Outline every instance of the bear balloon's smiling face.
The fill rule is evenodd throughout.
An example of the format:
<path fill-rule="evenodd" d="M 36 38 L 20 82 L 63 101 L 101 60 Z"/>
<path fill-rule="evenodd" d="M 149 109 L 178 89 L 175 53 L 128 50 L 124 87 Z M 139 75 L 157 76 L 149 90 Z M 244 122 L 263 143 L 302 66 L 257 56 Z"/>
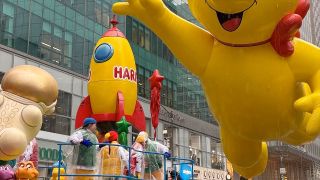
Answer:
<path fill-rule="evenodd" d="M 294 12 L 299 0 L 189 0 L 189 6 L 194 16 L 215 38 L 225 43 L 240 45 L 243 44 L 253 44 L 266 41 L 270 39 L 277 24 L 286 14 Z"/>

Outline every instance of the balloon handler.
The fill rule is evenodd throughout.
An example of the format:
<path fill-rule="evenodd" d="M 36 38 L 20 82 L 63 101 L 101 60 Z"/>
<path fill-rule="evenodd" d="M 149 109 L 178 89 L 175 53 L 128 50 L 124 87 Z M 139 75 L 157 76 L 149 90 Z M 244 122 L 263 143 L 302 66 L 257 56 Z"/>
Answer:
<path fill-rule="evenodd" d="M 71 143 L 76 145 L 74 148 L 72 160 L 72 165 L 75 171 L 73 172 L 76 174 L 94 174 L 95 172 L 97 161 L 97 151 L 98 147 L 92 144 L 97 144 L 98 142 L 97 138 L 95 134 L 96 130 L 96 120 L 92 118 L 86 118 L 83 122 L 83 124 L 81 128 L 76 130 L 70 137 L 69 140 Z M 95 178 L 91 177 L 79 176 L 80 177 L 76 177 L 73 179 L 80 180 L 92 180 Z"/>
<path fill-rule="evenodd" d="M 148 180 L 149 179 L 164 179 L 162 165 L 163 167 L 162 160 L 163 162 L 162 155 L 145 153 L 143 156 L 144 162 L 145 163 L 140 163 L 138 159 L 136 165 L 138 164 L 143 167 L 144 165 L 144 179 Z M 169 153 L 169 149 L 165 146 L 159 143 L 148 138 L 148 134 L 146 132 L 142 131 L 143 132 L 140 132 L 137 138 L 136 143 L 141 142 L 142 146 L 144 147 L 144 151 L 151 152 L 157 152 L 163 154 L 164 154 L 165 158 L 168 158 L 172 155 Z M 134 154 L 133 154 L 131 162 L 134 162 Z M 137 172 L 138 178 L 140 173 L 137 170 Z M 138 152 L 133 150 L 132 150 L 134 152 Z"/>
<path fill-rule="evenodd" d="M 98 174 L 107 175 L 124 175 L 124 169 L 128 166 L 129 154 L 127 150 L 120 146 L 116 146 L 107 145 L 103 147 L 102 147 L 100 151 L 101 163 L 99 167 L 100 167 L 100 173 Z M 115 131 L 111 131 L 107 133 L 106 132 L 105 138 L 109 144 L 119 145 L 118 138 L 118 133 Z"/>
<path fill-rule="evenodd" d="M 144 166 L 144 159 L 143 155 L 144 155 L 142 151 L 144 151 L 144 141 L 145 143 L 144 137 L 140 136 L 139 136 L 135 139 L 135 143 L 132 146 L 131 152 L 130 167 L 130 171 L 131 175 L 137 178 L 141 179 L 143 174 Z"/>

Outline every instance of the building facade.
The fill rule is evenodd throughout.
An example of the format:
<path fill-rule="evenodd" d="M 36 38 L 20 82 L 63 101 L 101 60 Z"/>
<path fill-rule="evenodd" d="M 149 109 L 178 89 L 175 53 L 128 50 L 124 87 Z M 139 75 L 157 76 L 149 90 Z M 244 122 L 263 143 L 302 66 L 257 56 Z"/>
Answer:
<path fill-rule="evenodd" d="M 301 29 L 302 35 L 301 37 L 305 40 L 314 44 L 318 46 L 320 46 L 320 16 L 319 11 L 320 13 L 320 5 L 318 1 L 316 0 L 310 0 L 310 9 L 307 15 L 304 19 L 303 24 Z"/>
<path fill-rule="evenodd" d="M 112 16 L 111 7 L 116 0 L 0 0 L 0 79 L 7 70 L 17 65 L 28 64 L 42 68 L 52 74 L 58 82 L 59 90 L 59 95 L 55 113 L 44 117 L 41 130 L 37 137 L 39 144 L 40 165 L 47 166 L 58 160 L 58 142 L 66 142 L 68 137 L 74 130 L 74 121 L 78 106 L 87 94 L 87 84 L 90 59 L 96 42 L 109 27 L 109 21 Z M 159 69 L 160 73 L 165 76 L 161 93 L 161 100 L 160 121 L 157 131 L 159 141 L 169 146 L 173 155 L 194 159 L 197 166 L 202 168 L 199 172 L 212 169 L 225 169 L 225 160 L 220 144 L 218 128 L 208 108 L 198 80 L 183 68 L 159 38 L 140 22 L 128 17 L 120 16 L 118 28 L 125 34 L 131 45 L 136 59 L 138 79 L 138 94 L 147 118 L 147 132 L 153 135 L 153 129 L 150 120 L 149 102 L 150 94 L 148 78 L 154 69 Z M 165 1 L 171 10 L 185 17 L 190 16 L 184 3 L 177 4 L 172 1 Z M 135 129 L 131 129 L 128 138 L 130 144 L 138 133 Z M 45 169 L 40 171 L 43 177 L 51 173 Z"/>
<path fill-rule="evenodd" d="M 312 20 L 312 25 L 313 33 L 312 31 L 313 37 L 313 43 L 318 46 L 320 46 L 320 13 L 319 15 L 320 9 L 320 5 L 318 0 L 311 0 L 311 8 L 310 8 Z"/>

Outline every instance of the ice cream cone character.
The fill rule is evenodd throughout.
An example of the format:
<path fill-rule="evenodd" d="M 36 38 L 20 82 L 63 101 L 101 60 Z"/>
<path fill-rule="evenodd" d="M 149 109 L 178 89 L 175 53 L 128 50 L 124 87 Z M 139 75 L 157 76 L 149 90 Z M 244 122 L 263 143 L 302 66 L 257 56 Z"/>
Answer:
<path fill-rule="evenodd" d="M 46 114 L 50 114 L 54 111 L 58 94 L 58 89 L 56 80 L 47 72 L 37 67 L 26 65 L 21 65 L 13 68 L 6 72 L 1 82 L 0 99 L 0 160 L 8 161 L 9 160 L 15 159 L 24 152 L 29 142 L 36 136 L 40 129 L 42 124 L 42 115 Z"/>

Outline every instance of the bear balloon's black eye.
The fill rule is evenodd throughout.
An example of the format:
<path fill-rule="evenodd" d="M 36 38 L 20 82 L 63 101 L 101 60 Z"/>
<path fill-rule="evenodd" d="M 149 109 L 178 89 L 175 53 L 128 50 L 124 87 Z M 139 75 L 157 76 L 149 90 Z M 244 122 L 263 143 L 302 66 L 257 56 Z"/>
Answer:
<path fill-rule="evenodd" d="M 106 43 L 104 43 L 100 45 L 95 49 L 94 56 L 94 58 L 95 62 L 100 63 L 102 63 L 108 60 L 112 57 L 114 52 L 113 48 L 110 44 Z"/>

